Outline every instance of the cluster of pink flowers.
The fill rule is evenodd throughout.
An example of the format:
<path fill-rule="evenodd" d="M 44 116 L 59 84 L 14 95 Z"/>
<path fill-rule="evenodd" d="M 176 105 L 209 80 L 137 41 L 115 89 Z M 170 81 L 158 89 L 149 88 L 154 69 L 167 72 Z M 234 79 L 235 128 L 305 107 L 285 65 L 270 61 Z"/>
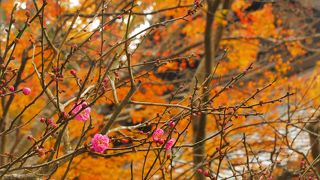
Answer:
<path fill-rule="evenodd" d="M 89 119 L 90 115 L 91 109 L 86 102 L 82 102 L 81 104 L 77 104 L 77 103 L 72 107 L 73 111 L 72 109 L 72 114 L 78 114 L 75 117 L 76 120 L 84 122 Z M 83 110 L 81 109 L 86 108 Z M 82 111 L 79 113 L 77 112 Z"/>
<path fill-rule="evenodd" d="M 152 136 L 153 141 L 157 143 L 162 144 L 164 143 L 164 139 L 162 138 L 164 134 L 164 130 L 160 128 L 159 128 L 155 130 Z M 172 138 L 166 143 L 165 148 L 167 151 L 171 149 L 173 146 L 175 142 L 175 140 L 176 139 Z"/>
<path fill-rule="evenodd" d="M 99 153 L 103 153 L 107 148 L 108 150 L 110 140 L 109 139 L 107 135 L 97 134 L 96 133 L 91 141 L 92 147 L 91 145 L 92 150 Z"/>

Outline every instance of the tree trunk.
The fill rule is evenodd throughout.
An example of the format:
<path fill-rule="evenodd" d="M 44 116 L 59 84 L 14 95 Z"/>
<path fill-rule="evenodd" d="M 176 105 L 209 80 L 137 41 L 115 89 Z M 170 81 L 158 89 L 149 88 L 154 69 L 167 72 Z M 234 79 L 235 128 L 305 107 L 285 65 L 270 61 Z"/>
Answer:
<path fill-rule="evenodd" d="M 214 15 L 222 1 L 220 0 L 207 0 L 208 8 L 206 18 L 207 16 L 206 22 L 204 38 L 205 48 L 205 59 L 201 61 L 198 67 L 190 89 L 192 89 L 195 85 L 195 80 L 196 78 L 199 84 L 203 84 L 200 95 L 204 94 L 201 102 L 207 102 L 209 99 L 210 93 L 207 93 L 205 87 L 209 87 L 211 81 L 206 79 L 212 74 L 213 64 L 215 60 L 216 52 L 218 49 L 220 41 L 222 37 L 223 31 L 223 26 L 219 24 L 214 33 L 213 28 Z M 195 143 L 205 139 L 206 133 L 205 129 L 206 127 L 207 115 L 202 113 L 200 116 L 191 116 L 191 121 L 192 121 L 194 136 L 193 134 L 193 139 Z M 201 167 L 201 164 L 204 162 L 206 154 L 205 149 L 205 142 L 203 142 L 194 147 L 193 155 L 194 161 L 194 167 Z M 231 4 L 231 0 L 225 0 L 222 5 L 222 9 L 229 9 Z M 196 172 L 195 179 L 200 180 L 205 179 L 204 175 Z M 199 104 L 194 104 L 195 107 Z"/>
<path fill-rule="evenodd" d="M 320 123 L 319 122 L 315 123 L 310 123 L 305 127 L 310 131 L 309 134 L 311 150 L 311 153 L 314 160 L 319 159 L 320 153 L 320 142 L 319 144 L 320 138 L 319 139 L 320 131 Z M 318 174 L 320 174 L 320 161 L 318 161 L 318 162 L 314 164 L 314 166 Z"/>
<path fill-rule="evenodd" d="M 205 80 L 211 73 L 212 66 L 214 58 L 214 52 L 215 48 L 212 42 L 212 27 L 215 13 L 220 3 L 220 0 L 207 0 L 208 7 L 204 38 L 205 48 L 205 59 L 201 61 L 197 70 L 195 76 L 199 84 L 203 84 Z M 200 141 L 204 139 L 206 134 L 205 132 L 206 122 L 207 117 L 206 114 L 201 114 L 200 117 L 191 115 L 191 120 L 193 124 L 193 130 L 194 136 L 193 138 L 195 143 Z M 205 143 L 203 142 L 194 147 L 193 157 L 194 159 L 194 163 L 195 167 L 199 166 L 204 161 L 205 155 Z M 197 180 L 201 180 L 205 179 L 204 174 L 196 173 L 195 177 Z M 209 94 L 205 94 L 202 99 L 202 102 L 206 102 L 209 98 Z M 205 89 L 203 88 L 209 85 L 210 81 L 206 81 L 206 82 L 202 88 L 202 92 L 200 93 L 205 93 Z M 196 83 L 192 83 L 192 89 Z"/>

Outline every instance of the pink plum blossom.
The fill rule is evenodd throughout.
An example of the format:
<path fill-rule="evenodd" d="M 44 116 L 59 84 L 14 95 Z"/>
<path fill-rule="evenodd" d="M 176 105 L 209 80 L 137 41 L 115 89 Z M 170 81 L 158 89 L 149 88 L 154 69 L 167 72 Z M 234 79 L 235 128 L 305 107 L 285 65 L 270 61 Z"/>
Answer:
<path fill-rule="evenodd" d="M 172 138 L 166 143 L 165 148 L 167 151 L 171 149 L 175 142 L 175 140 L 176 139 Z"/>
<path fill-rule="evenodd" d="M 91 147 L 93 151 L 100 153 L 103 153 L 107 148 L 108 150 L 110 140 L 109 139 L 107 135 L 97 134 L 96 133 L 91 141 L 92 147 Z"/>
<path fill-rule="evenodd" d="M 164 132 L 164 130 L 163 130 L 159 128 L 155 130 L 152 136 L 154 142 L 159 142 L 160 141 L 162 136 L 163 136 Z"/>
<path fill-rule="evenodd" d="M 31 93 L 31 89 L 27 87 L 24 87 L 22 90 L 23 94 L 25 95 L 29 95 Z"/>
<path fill-rule="evenodd" d="M 76 120 L 84 122 L 88 119 L 89 119 L 90 115 L 91 109 L 90 107 L 87 107 L 87 103 L 86 102 L 82 102 L 84 103 L 78 104 L 76 103 L 73 107 L 72 114 L 78 114 L 75 117 Z M 79 113 L 77 113 L 81 110 L 83 110 Z M 81 109 L 85 108 L 84 110 Z"/>

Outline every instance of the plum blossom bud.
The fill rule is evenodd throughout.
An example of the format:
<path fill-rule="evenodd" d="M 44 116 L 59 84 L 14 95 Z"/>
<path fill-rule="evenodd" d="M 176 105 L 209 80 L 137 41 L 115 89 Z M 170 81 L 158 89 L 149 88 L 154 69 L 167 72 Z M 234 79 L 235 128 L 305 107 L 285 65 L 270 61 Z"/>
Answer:
<path fill-rule="evenodd" d="M 171 149 L 173 146 L 175 142 L 175 139 L 173 138 L 169 140 L 166 145 L 165 148 L 167 151 Z"/>
<path fill-rule="evenodd" d="M 167 158 L 168 160 L 172 157 L 171 156 L 170 154 L 167 154 Z"/>
<path fill-rule="evenodd" d="M 160 145 L 164 144 L 164 140 L 162 139 L 160 139 L 157 141 Z"/>
<path fill-rule="evenodd" d="M 104 84 L 105 83 L 109 83 L 107 82 L 109 81 L 107 77 L 103 79 Z"/>
<path fill-rule="evenodd" d="M 203 172 L 203 171 L 200 167 L 198 170 L 197 168 L 197 173 L 202 174 Z"/>
<path fill-rule="evenodd" d="M 76 70 L 72 69 L 71 68 L 70 72 L 73 76 L 77 76 L 77 74 Z"/>
<path fill-rule="evenodd" d="M 204 171 L 203 175 L 207 177 L 210 177 L 210 172 L 207 170 L 208 171 Z"/>
<path fill-rule="evenodd" d="M 121 139 L 121 143 L 124 144 L 130 143 L 129 142 L 129 140 L 127 139 Z"/>
<path fill-rule="evenodd" d="M 66 112 L 61 112 L 60 117 L 64 120 L 68 119 L 70 117 L 68 113 Z"/>
<path fill-rule="evenodd" d="M 27 138 L 30 142 L 31 141 L 35 139 L 34 138 L 32 135 L 28 135 Z"/>
<path fill-rule="evenodd" d="M 53 71 L 58 72 L 59 71 L 59 67 L 53 67 Z"/>
<path fill-rule="evenodd" d="M 10 92 L 14 92 L 15 90 L 14 86 L 10 86 L 9 89 Z"/>
<path fill-rule="evenodd" d="M 54 127 L 54 129 L 58 127 L 59 126 L 55 123 L 52 123 L 50 124 L 53 129 Z"/>
<path fill-rule="evenodd" d="M 173 128 L 175 126 L 175 122 L 172 120 L 170 120 L 168 126 L 169 124 L 169 127 Z"/>
<path fill-rule="evenodd" d="M 37 148 L 36 151 L 39 157 L 41 157 L 45 155 L 46 153 L 45 149 L 40 147 L 41 148 Z"/>
<path fill-rule="evenodd" d="M 46 120 L 46 118 L 42 117 L 40 119 L 41 124 L 42 122 L 43 124 Z"/>
<path fill-rule="evenodd" d="M 25 14 L 27 18 L 30 18 L 31 15 L 29 10 L 26 10 Z"/>
<path fill-rule="evenodd" d="M 23 94 L 25 95 L 29 95 L 31 93 L 31 89 L 27 87 L 24 87 L 22 90 Z"/>
<path fill-rule="evenodd" d="M 49 125 L 53 124 L 53 120 L 54 119 L 50 118 L 47 120 L 47 124 L 51 124 Z"/>
<path fill-rule="evenodd" d="M 19 38 L 15 38 L 14 42 L 16 43 L 16 44 L 20 42 L 20 39 Z"/>

